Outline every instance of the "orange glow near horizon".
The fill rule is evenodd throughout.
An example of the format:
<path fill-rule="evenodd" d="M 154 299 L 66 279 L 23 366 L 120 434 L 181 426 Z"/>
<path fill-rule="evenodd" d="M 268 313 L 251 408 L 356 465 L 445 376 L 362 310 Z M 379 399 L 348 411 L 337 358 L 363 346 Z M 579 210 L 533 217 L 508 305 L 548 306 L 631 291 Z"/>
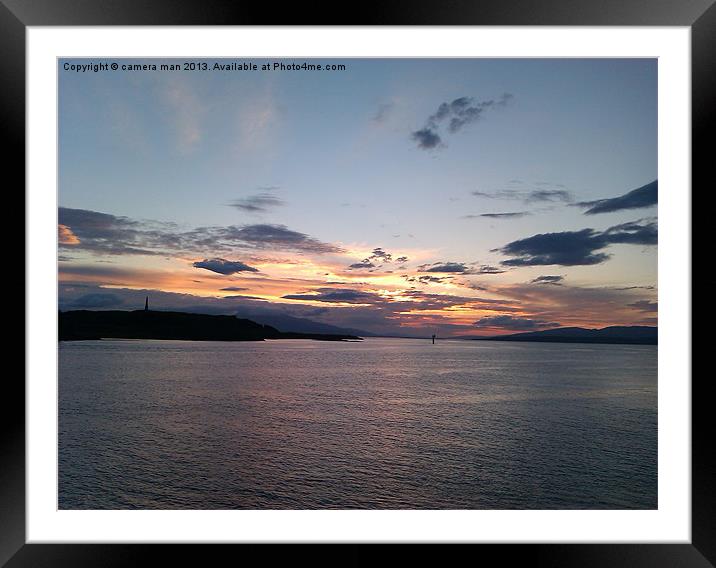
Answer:
<path fill-rule="evenodd" d="M 498 274 L 488 276 L 450 273 L 423 273 L 418 262 L 430 260 L 433 250 L 410 250 L 410 268 L 404 262 L 397 267 L 386 262 L 369 269 L 349 269 L 350 265 L 370 256 L 373 249 L 354 247 L 343 253 L 300 255 L 288 262 L 285 255 L 266 253 L 261 256 L 244 255 L 241 262 L 233 255 L 228 255 L 231 261 L 249 266 L 229 275 L 196 267 L 195 263 L 208 261 L 204 256 L 125 255 L 105 258 L 99 263 L 93 255 L 80 252 L 81 257 L 60 263 L 60 283 L 88 283 L 110 290 L 154 290 L 206 299 L 243 300 L 275 305 L 322 309 L 329 307 L 337 317 L 354 314 L 359 310 L 381 311 L 387 320 L 402 328 L 415 329 L 428 326 L 458 326 L 452 333 L 456 335 L 495 335 L 520 331 L 490 325 L 491 318 L 502 317 L 537 319 L 547 325 L 594 327 L 631 324 L 635 314 L 621 298 L 611 305 L 600 302 L 582 302 L 552 294 L 560 288 L 553 286 L 526 288 L 524 284 L 516 284 Z M 58 225 L 58 236 L 61 243 L 72 247 L 80 242 L 69 226 Z M 348 301 L 335 291 L 355 294 Z M 484 318 L 486 322 L 477 329 L 474 324 Z"/>

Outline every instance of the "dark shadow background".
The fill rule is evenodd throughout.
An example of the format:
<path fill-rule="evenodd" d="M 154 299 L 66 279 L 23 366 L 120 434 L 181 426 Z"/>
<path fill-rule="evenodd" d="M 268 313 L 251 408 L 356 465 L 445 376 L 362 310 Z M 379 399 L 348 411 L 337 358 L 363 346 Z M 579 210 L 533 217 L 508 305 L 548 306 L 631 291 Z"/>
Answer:
<path fill-rule="evenodd" d="M 711 225 L 711 209 L 705 200 L 713 195 L 712 152 L 708 149 L 715 132 L 713 114 L 716 89 L 716 8 L 711 0 L 491 0 L 484 1 L 446 0 L 438 3 L 419 0 L 365 1 L 353 4 L 323 2 L 271 4 L 216 0 L 195 0 L 179 2 L 168 0 L 0 0 L 0 122 L 6 150 L 2 153 L 6 197 L 18 195 L 25 182 L 24 159 L 25 26 L 46 25 L 259 25 L 263 24 L 360 25 L 571 25 L 692 26 L 693 194 L 700 194 L 693 226 L 702 229 Z M 692 485 L 692 545 L 484 545 L 468 550 L 455 547 L 420 546 L 408 549 L 424 561 L 526 564 L 538 566 L 625 567 L 707 567 L 716 563 L 716 473 L 709 371 L 701 371 L 692 383 L 693 474 Z M 129 566 L 180 561 L 198 565 L 218 563 L 222 554 L 228 552 L 230 563 L 252 558 L 236 554 L 244 550 L 223 546 L 177 545 L 25 545 L 25 518 L 24 385 L 13 370 L 5 373 L 0 432 L 0 563 L 13 568 L 24 566 Z M 380 545 L 317 546 L 295 545 L 251 550 L 269 561 L 278 559 L 355 566 L 390 560 L 393 553 L 401 563 L 412 560 L 405 548 Z M 716 292 L 716 276 L 693 280 L 700 297 Z M 698 256 L 713 240 L 712 235 L 702 240 L 694 237 L 692 259 L 711 258 Z M 704 345 L 708 333 L 694 338 L 694 345 Z"/>

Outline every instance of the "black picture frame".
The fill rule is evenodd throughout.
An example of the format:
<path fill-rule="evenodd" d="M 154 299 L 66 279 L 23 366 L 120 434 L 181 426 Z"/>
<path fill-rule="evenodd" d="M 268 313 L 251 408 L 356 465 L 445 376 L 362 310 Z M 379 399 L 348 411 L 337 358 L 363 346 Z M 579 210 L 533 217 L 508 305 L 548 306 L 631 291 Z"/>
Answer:
<path fill-rule="evenodd" d="M 0 65 L 2 80 L 0 112 L 5 143 L 5 179 L 12 172 L 17 185 L 8 184 L 8 195 L 24 184 L 25 114 L 25 34 L 27 26 L 144 25 L 481 25 L 649 26 L 690 26 L 692 37 L 692 185 L 713 186 L 708 142 L 715 130 L 711 111 L 716 91 L 716 7 L 713 0 L 508 0 L 427 2 L 423 0 L 364 1 L 353 6 L 340 3 L 284 3 L 279 5 L 218 0 L 173 1 L 169 0 L 0 0 Z M 482 563 L 509 565 L 517 561 L 540 566 L 623 567 L 706 567 L 716 565 L 716 468 L 708 386 L 710 378 L 706 372 L 692 380 L 692 535 L 691 544 L 577 544 L 481 545 L 466 556 Z M 227 547 L 114 544 L 25 544 L 25 445 L 24 384 L 10 371 L 4 379 L 0 466 L 0 564 L 13 568 L 24 566 L 129 566 L 155 563 L 160 555 L 164 564 L 176 560 L 204 565 L 214 563 Z M 385 556 L 385 547 L 357 545 L 322 548 L 320 556 L 315 546 L 290 546 L 290 561 L 327 559 L 332 564 L 363 565 Z M 436 553 L 444 563 L 456 552 L 464 556 L 466 549 L 417 549 L 423 560 Z M 701 216 L 708 213 L 702 202 Z M 706 284 L 713 293 L 713 280 Z"/>

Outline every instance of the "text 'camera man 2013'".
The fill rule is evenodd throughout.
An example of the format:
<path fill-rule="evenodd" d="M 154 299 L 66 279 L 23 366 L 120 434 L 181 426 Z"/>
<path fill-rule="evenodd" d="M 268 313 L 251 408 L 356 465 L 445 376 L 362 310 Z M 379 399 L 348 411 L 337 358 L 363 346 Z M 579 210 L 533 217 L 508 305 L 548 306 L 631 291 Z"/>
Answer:
<path fill-rule="evenodd" d="M 142 72 L 163 71 L 225 71 L 230 72 L 243 71 L 346 71 L 346 64 L 331 64 L 309 63 L 305 61 L 301 63 L 268 62 L 259 64 L 251 62 L 214 63 L 210 65 L 206 62 L 183 62 L 175 63 L 151 64 L 121 63 L 97 63 L 77 64 L 65 62 L 63 66 L 63 71 L 73 71 L 79 73 L 107 71 L 138 71 Z"/>

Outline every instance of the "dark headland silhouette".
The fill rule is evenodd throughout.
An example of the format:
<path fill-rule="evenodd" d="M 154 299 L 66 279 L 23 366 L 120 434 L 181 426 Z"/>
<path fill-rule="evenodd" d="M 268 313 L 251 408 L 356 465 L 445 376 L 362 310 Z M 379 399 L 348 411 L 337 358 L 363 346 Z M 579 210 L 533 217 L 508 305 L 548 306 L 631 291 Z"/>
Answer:
<path fill-rule="evenodd" d="M 579 343 L 625 344 L 658 345 L 658 328 L 651 326 L 611 326 L 599 329 L 588 329 L 576 327 L 565 327 L 533 332 L 527 332 L 507 335 L 486 337 L 470 337 L 467 339 L 482 340 L 505 341 L 544 342 Z"/>
<path fill-rule="evenodd" d="M 208 341 L 260 341 L 268 339 L 307 339 L 331 341 L 362 340 L 358 335 L 342 334 L 282 332 L 273 327 L 228 315 L 212 315 L 165 311 L 154 311 L 149 309 L 147 299 L 144 310 L 128 311 L 98 311 L 82 310 L 59 312 L 59 341 L 110 339 L 152 339 Z"/>
<path fill-rule="evenodd" d="M 337 335 L 353 335 L 361 337 L 375 337 L 379 335 L 362 329 L 346 327 L 340 327 L 316 321 L 302 317 L 295 317 L 280 313 L 238 312 L 237 317 L 249 319 L 257 323 L 270 326 L 284 332 Z"/>

